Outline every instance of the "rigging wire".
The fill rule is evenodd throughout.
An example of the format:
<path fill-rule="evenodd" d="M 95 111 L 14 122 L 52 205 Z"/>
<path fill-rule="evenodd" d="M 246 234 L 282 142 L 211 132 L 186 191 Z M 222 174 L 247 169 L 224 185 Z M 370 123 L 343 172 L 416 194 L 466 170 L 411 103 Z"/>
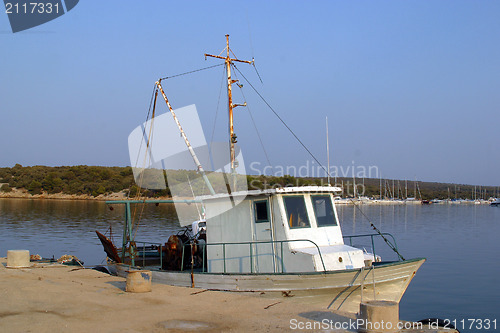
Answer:
<path fill-rule="evenodd" d="M 158 86 L 155 84 L 153 88 L 153 93 L 151 97 L 150 104 L 148 112 L 145 123 L 146 125 L 150 119 L 151 120 L 149 124 L 149 135 L 146 134 L 146 126 L 144 126 L 142 134 L 142 138 L 147 138 L 146 149 L 149 149 L 152 140 L 154 123 L 155 114 L 158 91 Z M 139 217 L 137 218 L 138 213 L 138 209 L 137 205 L 134 205 L 134 209 L 131 215 L 132 228 L 136 227 L 135 232 L 133 239 L 135 239 L 136 234 L 145 208 L 145 204 L 143 204 L 139 213 Z M 135 196 L 134 200 L 139 200 L 141 195 L 140 190 L 143 182 L 148 154 L 146 153 L 144 157 L 142 168 L 143 170 L 141 173 L 137 184 L 139 188 Z M 143 140 L 142 140 L 138 151 L 142 150 Z M 139 155 L 137 158 L 135 165 L 137 167 L 139 160 Z M 128 196 L 128 198 L 130 194 L 130 190 Z"/>
<path fill-rule="evenodd" d="M 363 211 L 355 201 L 351 198 L 349 198 L 349 199 L 357 209 L 366 219 L 370 224 L 370 226 L 384 241 L 389 247 L 392 250 L 396 253 L 401 260 L 405 261 L 405 259 L 399 252 L 394 244 L 384 236 L 382 232 L 376 227 L 370 219 Z"/>
<path fill-rule="evenodd" d="M 268 164 L 271 168 L 274 173 L 274 169 L 271 163 L 268 155 L 264 145 L 259 131 L 252 114 L 248 105 L 247 106 L 247 101 L 243 91 L 242 85 L 237 84 L 243 97 L 245 103 L 246 109 L 247 109 L 251 119 L 256 132 L 260 143 L 266 158 Z M 236 74 L 235 77 L 237 77 Z"/>
<path fill-rule="evenodd" d="M 252 64 L 255 70 L 257 75 L 259 78 L 259 79 L 263 85 L 263 81 L 256 67 L 255 62 L 254 60 Z"/>
<path fill-rule="evenodd" d="M 181 76 L 194 73 L 197 72 L 209 69 L 220 66 L 225 65 L 225 63 L 221 63 L 221 64 L 214 65 L 207 67 L 191 71 L 174 75 L 173 76 L 169 76 L 161 78 L 160 79 L 160 80 L 164 80 Z"/>
<path fill-rule="evenodd" d="M 209 150 L 210 157 L 212 154 L 212 147 L 215 131 L 218 114 L 222 92 L 222 89 L 224 85 L 224 79 L 225 69 L 223 69 L 222 74 L 221 84 L 217 103 L 216 114 L 215 114 L 213 126 L 210 140 L 209 145 Z M 214 167 L 213 159 L 211 158 L 210 158 L 212 169 L 216 169 Z"/>
<path fill-rule="evenodd" d="M 145 207 L 145 203 L 142 203 L 140 212 L 138 214 L 138 206 L 135 204 L 134 209 L 132 216 L 132 230 L 135 226 L 135 231 L 133 239 L 135 239 L 138 229 L 138 227 L 142 219 Z M 153 139 L 154 127 L 155 112 L 157 97 L 156 93 L 155 96 L 149 129 L 149 133 L 147 139 L 146 149 L 149 149 Z M 151 161 L 151 155 L 146 153 L 144 157 L 143 164 L 143 171 L 141 172 L 140 179 L 138 183 L 139 187 L 143 187 L 142 186 L 144 180 L 144 176 L 146 172 L 146 166 L 149 158 L 150 163 Z M 137 191 L 135 200 L 139 200 L 141 195 L 140 191 Z M 142 139 L 141 142 L 142 145 Z"/>
<path fill-rule="evenodd" d="M 195 199 L 195 195 L 194 192 L 189 176 L 188 172 L 186 175 L 188 182 L 192 195 L 193 199 Z M 195 203 L 195 206 L 200 220 L 202 219 L 201 215 L 200 210 L 197 203 Z"/>
<path fill-rule="evenodd" d="M 279 115 L 265 99 L 250 82 L 238 68 L 233 64 L 234 68 L 240 73 L 245 80 L 252 88 L 256 93 L 270 109 L 281 122 L 289 131 L 302 146 L 309 154 L 318 164 L 318 165 L 322 167 L 325 172 L 325 173 L 329 174 L 329 172 L 322 164 L 307 147 L 298 137 Z"/>
<path fill-rule="evenodd" d="M 156 98 L 158 91 L 157 85 L 155 84 L 154 83 L 152 94 L 149 105 L 149 107 L 145 123 L 150 119 L 151 110 L 152 104 L 153 106 L 153 117 L 154 117 L 155 107 L 156 102 Z M 146 133 L 146 129 L 144 126 L 142 133 L 143 138 L 144 138 Z M 135 162 L 135 166 L 139 165 L 138 164 L 139 158 L 139 154 Z M 141 143 L 139 148 L 139 152 L 141 151 L 142 147 L 143 140 L 141 140 Z M 129 194 L 128 193 L 127 198 L 129 198 Z M 153 103 L 154 100 L 155 102 L 154 106 Z"/>
<path fill-rule="evenodd" d="M 149 107 L 145 123 L 147 123 L 151 114 L 151 119 L 153 119 L 155 115 L 156 98 L 158 91 L 156 83 L 153 87 L 152 95 L 150 100 Z M 138 184 L 139 189 L 135 195 L 134 199 L 138 200 L 140 196 L 140 189 L 142 182 L 144 174 L 144 169 L 140 177 Z M 134 226 L 134 221 L 136 217 L 137 213 L 137 206 L 135 206 L 131 218 L 132 222 L 132 226 Z M 142 133 L 143 139 L 146 135 L 146 126 L 144 126 Z M 143 207 L 139 215 L 139 220 L 137 224 L 138 225 L 142 216 L 144 208 Z M 137 167 L 139 160 L 139 154 L 135 162 L 135 167 Z M 143 141 L 142 139 L 140 144 L 139 151 L 143 150 L 142 149 Z M 149 148 L 150 141 L 150 137 L 148 137 L 147 148 Z M 127 199 L 130 199 L 130 188 L 127 194 Z M 153 124 L 151 122 L 150 127 L 151 131 Z M 143 170 L 145 167 L 143 164 Z"/>
<path fill-rule="evenodd" d="M 256 67 L 255 63 L 254 54 L 254 50 L 252 41 L 252 37 L 251 32 L 250 23 L 248 15 L 248 11 L 246 9 L 245 13 L 246 15 L 247 27 L 248 25 L 249 40 L 252 56 L 252 64 L 261 83 L 263 83 L 263 81 Z"/>

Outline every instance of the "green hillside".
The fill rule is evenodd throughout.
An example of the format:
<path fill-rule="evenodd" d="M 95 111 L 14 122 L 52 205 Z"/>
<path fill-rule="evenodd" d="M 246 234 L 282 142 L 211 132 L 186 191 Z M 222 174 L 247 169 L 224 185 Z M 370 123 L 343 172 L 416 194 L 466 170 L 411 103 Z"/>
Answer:
<path fill-rule="evenodd" d="M 131 196 L 136 195 L 139 190 L 143 196 L 151 197 L 164 196 L 169 196 L 170 192 L 168 188 L 163 190 L 149 190 L 139 189 L 135 183 L 131 167 L 73 166 L 62 166 L 58 167 L 36 166 L 24 167 L 18 164 L 13 167 L 0 168 L 0 192 L 10 192 L 13 188 L 24 189 L 33 195 L 43 193 L 54 194 L 58 193 L 67 194 L 96 196 L 124 191 Z M 499 188 L 494 186 L 482 187 L 472 185 L 381 179 L 356 179 L 356 195 L 379 198 L 381 191 L 383 197 L 394 197 L 398 198 L 413 197 L 427 199 L 440 199 L 451 198 L 474 199 L 474 192 L 476 198 L 486 198 L 499 196 Z M 326 185 L 326 178 L 298 178 L 290 176 L 277 177 L 269 176 L 247 176 L 249 189 L 260 189 L 284 186 Z M 192 181 L 194 186 L 204 186 L 196 182 L 197 174 L 193 171 L 176 171 L 169 176 L 171 182 L 186 178 L 186 173 Z M 353 178 L 338 178 L 336 184 L 344 188 L 343 196 L 354 196 Z M 223 184 L 214 184 L 218 187 L 223 187 Z"/>

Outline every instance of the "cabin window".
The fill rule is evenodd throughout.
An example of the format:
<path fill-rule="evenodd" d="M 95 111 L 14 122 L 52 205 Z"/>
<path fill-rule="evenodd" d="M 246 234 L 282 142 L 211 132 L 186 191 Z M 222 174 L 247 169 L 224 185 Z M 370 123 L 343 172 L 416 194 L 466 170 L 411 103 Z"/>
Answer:
<path fill-rule="evenodd" d="M 337 221 L 336 221 L 332 203 L 330 195 L 315 195 L 311 197 L 314 211 L 318 227 L 329 226 L 337 226 Z"/>
<path fill-rule="evenodd" d="M 267 200 L 264 200 L 260 201 L 256 201 L 254 202 L 255 222 L 257 223 L 266 222 L 270 222 L 269 217 L 268 202 Z"/>
<path fill-rule="evenodd" d="M 310 224 L 305 203 L 304 196 L 287 196 L 283 197 L 286 210 L 287 217 L 287 221 L 290 228 L 306 228 L 310 227 Z"/>

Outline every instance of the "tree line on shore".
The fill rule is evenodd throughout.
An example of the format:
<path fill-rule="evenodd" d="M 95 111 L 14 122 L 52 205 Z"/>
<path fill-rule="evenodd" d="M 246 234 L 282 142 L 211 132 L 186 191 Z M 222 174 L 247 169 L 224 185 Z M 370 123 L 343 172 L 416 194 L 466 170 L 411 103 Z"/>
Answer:
<path fill-rule="evenodd" d="M 0 191 L 9 192 L 14 188 L 23 189 L 34 195 L 44 192 L 51 194 L 61 193 L 66 194 L 85 195 L 97 196 L 101 194 L 106 194 L 119 192 L 125 190 L 130 191 L 134 184 L 132 169 L 125 167 L 110 167 L 88 166 L 84 165 L 76 166 L 63 166 L 59 167 L 37 166 L 24 167 L 17 163 L 13 168 L 0 168 Z"/>
<path fill-rule="evenodd" d="M 55 194 L 59 193 L 66 194 L 98 196 L 124 191 L 128 195 L 132 197 L 138 194 L 148 197 L 162 197 L 169 196 L 170 192 L 166 178 L 167 188 L 159 190 L 149 190 L 141 188 L 134 181 L 133 171 L 131 167 L 114 167 L 88 166 L 84 165 L 51 167 L 45 166 L 24 166 L 17 164 L 13 167 L 6 167 L 0 168 L 0 192 L 11 192 L 14 188 L 23 189 L 33 195 L 42 193 Z M 343 188 L 342 197 L 363 196 L 377 198 L 401 198 L 414 197 L 418 199 L 452 199 L 456 198 L 470 199 L 495 197 L 499 196 L 499 187 L 487 186 L 480 187 L 472 185 L 381 179 L 365 179 L 337 178 L 331 183 Z M 286 186 L 327 185 L 327 178 L 308 178 L 288 176 L 277 177 L 260 175 L 261 176 L 247 175 L 246 179 L 250 190 L 271 188 Z M 182 171 L 193 179 L 198 175 L 193 171 Z"/>

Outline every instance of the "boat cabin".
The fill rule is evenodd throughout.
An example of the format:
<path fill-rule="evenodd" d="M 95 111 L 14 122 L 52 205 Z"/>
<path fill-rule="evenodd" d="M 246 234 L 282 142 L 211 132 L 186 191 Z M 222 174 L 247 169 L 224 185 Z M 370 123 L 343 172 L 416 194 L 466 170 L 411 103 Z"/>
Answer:
<path fill-rule="evenodd" d="M 350 269 L 357 269 L 365 266 L 365 257 L 362 250 L 344 244 L 333 195 L 341 189 L 337 187 L 305 186 L 307 187 L 290 187 L 256 191 L 202 197 L 206 215 L 206 232 L 207 238 L 206 255 L 208 272 L 215 273 L 273 273 L 326 271 Z M 238 198 L 241 202 L 228 207 Z"/>

